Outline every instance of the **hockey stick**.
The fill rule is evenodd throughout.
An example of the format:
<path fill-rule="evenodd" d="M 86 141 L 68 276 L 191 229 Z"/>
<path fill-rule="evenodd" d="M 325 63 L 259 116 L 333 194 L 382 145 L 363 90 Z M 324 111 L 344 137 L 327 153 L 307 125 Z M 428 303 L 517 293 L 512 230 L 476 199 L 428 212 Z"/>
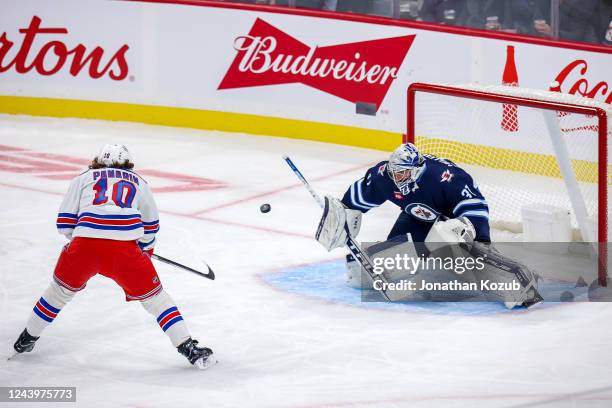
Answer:
<path fill-rule="evenodd" d="M 348 233 L 348 227 L 344 226 L 347 231 L 347 247 L 351 253 L 362 266 L 366 272 L 374 282 L 379 281 L 383 283 L 388 283 L 387 279 L 382 275 L 374 272 L 374 267 L 368 256 L 363 251 L 356 242 L 352 239 Z M 282 156 L 292 170 L 321 208 L 324 208 L 324 201 L 314 190 L 306 179 L 288 156 Z M 391 301 L 385 290 L 379 290 L 383 297 L 390 301 Z"/>
<path fill-rule="evenodd" d="M 186 270 L 209 279 L 213 280 L 215 279 L 215 275 L 212 269 L 207 264 L 208 272 L 204 273 L 186 266 L 156 254 L 151 255 L 152 258 L 167 264 L 171 265 L 180 269 Z"/>

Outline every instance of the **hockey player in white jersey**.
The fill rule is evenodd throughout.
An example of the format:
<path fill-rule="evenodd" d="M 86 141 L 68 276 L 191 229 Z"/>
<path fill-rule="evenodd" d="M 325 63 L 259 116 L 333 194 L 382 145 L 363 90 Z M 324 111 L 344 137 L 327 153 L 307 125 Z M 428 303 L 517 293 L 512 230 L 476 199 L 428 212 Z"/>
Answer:
<path fill-rule="evenodd" d="M 212 349 L 198 346 L 198 341 L 192 339 L 184 320 L 175 303 L 165 291 L 150 259 L 154 249 L 156 234 L 159 230 L 158 211 L 150 189 L 146 181 L 133 171 L 132 157 L 125 146 L 116 144 L 104 145 L 86 171 L 73 179 L 60 207 L 57 222 L 58 231 L 70 240 L 61 253 L 55 269 L 52 281 L 35 305 L 23 331 L 14 345 L 16 353 L 30 352 L 46 327 L 53 322 L 64 306 L 80 291 L 84 289 L 88 280 L 98 273 L 112 279 L 123 288 L 127 301 L 140 301 L 144 308 L 155 318 L 160 327 L 180 353 L 198 368 L 205 369 L 216 362 Z"/>

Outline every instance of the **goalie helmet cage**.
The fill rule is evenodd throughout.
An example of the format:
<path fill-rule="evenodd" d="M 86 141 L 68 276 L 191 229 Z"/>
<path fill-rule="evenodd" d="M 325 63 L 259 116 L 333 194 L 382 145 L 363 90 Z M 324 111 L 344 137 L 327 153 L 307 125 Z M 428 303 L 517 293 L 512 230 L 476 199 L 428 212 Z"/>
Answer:
<path fill-rule="evenodd" d="M 407 91 L 407 131 L 403 141 L 414 143 L 425 153 L 430 153 L 456 162 L 472 172 L 490 206 L 490 214 L 493 225 L 508 226 L 512 230 L 520 227 L 520 207 L 534 202 L 562 207 L 570 210 L 575 239 L 597 242 L 598 278 L 600 284 L 605 287 L 607 278 L 608 213 L 608 168 L 608 140 L 612 110 L 610 105 L 592 99 L 562 93 L 509 86 L 488 86 L 476 84 L 452 85 L 413 83 Z M 479 172 L 493 178 L 483 185 Z"/>

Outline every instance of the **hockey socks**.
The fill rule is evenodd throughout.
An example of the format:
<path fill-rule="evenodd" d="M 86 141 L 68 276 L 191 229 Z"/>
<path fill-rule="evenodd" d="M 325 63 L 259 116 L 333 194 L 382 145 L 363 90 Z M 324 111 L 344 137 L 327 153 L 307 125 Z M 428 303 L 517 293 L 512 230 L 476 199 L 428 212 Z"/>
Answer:
<path fill-rule="evenodd" d="M 27 332 L 32 336 L 38 338 L 46 327 L 53 322 L 61 310 L 74 296 L 76 292 L 71 291 L 58 285 L 54 280 L 48 287 L 35 305 L 26 325 Z"/>
<path fill-rule="evenodd" d="M 143 306 L 149 313 L 155 317 L 159 326 L 166 334 L 174 346 L 177 347 L 191 338 L 183 318 L 174 302 L 168 294 L 163 289 L 158 294 L 142 301 L 141 302 Z"/>

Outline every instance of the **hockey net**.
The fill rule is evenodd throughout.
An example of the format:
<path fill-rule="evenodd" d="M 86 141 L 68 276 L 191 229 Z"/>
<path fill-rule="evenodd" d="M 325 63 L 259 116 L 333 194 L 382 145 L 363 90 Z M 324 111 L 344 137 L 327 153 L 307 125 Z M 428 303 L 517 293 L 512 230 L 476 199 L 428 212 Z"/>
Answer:
<path fill-rule="evenodd" d="M 598 242 L 601 261 L 607 263 L 607 243 L 611 236 L 608 223 L 610 182 L 610 165 L 607 141 L 612 129 L 612 110 L 610 105 L 587 98 L 554 92 L 505 86 L 461 85 L 442 85 L 414 83 L 408 89 L 408 117 L 406 141 L 415 143 L 421 151 L 452 160 L 471 173 L 489 204 L 490 221 L 493 228 L 521 233 L 521 208 L 536 203 L 564 209 L 570 212 L 573 239 L 577 241 Z"/>

